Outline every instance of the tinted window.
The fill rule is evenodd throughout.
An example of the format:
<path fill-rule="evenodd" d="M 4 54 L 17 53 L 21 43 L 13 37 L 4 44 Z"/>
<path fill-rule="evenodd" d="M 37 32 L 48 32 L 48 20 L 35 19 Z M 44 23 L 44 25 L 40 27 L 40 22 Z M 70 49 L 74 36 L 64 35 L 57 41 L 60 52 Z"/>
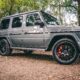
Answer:
<path fill-rule="evenodd" d="M 37 22 L 41 22 L 40 16 L 36 13 L 35 14 L 31 14 L 27 15 L 26 22 L 26 26 L 32 26 L 36 25 Z"/>
<path fill-rule="evenodd" d="M 0 25 L 0 29 L 8 29 L 10 21 L 10 19 L 5 19 L 3 20 L 2 20 Z"/>
<path fill-rule="evenodd" d="M 22 22 L 23 18 L 22 16 L 18 17 L 13 18 L 12 24 L 12 28 L 22 27 L 20 26 L 22 26 Z"/>

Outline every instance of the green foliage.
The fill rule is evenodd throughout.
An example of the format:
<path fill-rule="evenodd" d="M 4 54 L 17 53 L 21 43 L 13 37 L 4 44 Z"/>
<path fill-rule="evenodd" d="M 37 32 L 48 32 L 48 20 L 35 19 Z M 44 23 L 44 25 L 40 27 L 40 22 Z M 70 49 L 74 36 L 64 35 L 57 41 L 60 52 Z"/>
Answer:
<path fill-rule="evenodd" d="M 18 12 L 22 12 L 32 10 L 36 9 L 35 10 L 39 9 L 39 5 L 35 2 L 38 0 L 0 0 L 0 17 L 13 14 Z"/>
<path fill-rule="evenodd" d="M 61 11 L 62 7 L 65 7 L 67 11 L 72 11 L 70 12 L 74 11 L 75 13 L 75 10 L 76 9 L 77 11 L 77 9 L 75 5 L 72 4 L 73 0 L 0 0 L 0 18 L 4 16 L 10 15 L 16 13 L 28 11 L 37 10 L 41 9 L 45 10 L 49 5 L 52 7 L 53 7 L 53 11 L 55 12 L 56 16 L 58 15 L 60 19 L 61 23 L 62 22 L 62 18 L 61 20 L 62 17 L 62 13 L 61 15 L 62 12 Z M 72 9 L 71 7 L 74 7 L 75 8 L 75 9 Z M 79 8 L 78 11 L 79 12 L 80 12 Z M 80 0 L 76 0 L 79 1 L 80 1 Z"/>
<path fill-rule="evenodd" d="M 32 10 L 45 9 L 49 6 L 47 5 L 51 5 L 49 4 L 53 3 L 53 5 L 58 6 L 63 5 L 67 6 L 65 5 L 71 5 L 72 1 L 73 0 L 0 0 L 0 16 L 4 16 L 9 15 L 20 12 L 28 11 Z"/>

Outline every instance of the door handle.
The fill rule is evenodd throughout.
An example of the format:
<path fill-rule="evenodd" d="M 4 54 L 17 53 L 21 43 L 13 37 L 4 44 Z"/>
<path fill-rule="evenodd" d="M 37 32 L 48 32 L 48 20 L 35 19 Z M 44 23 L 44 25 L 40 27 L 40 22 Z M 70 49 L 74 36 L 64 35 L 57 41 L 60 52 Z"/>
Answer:
<path fill-rule="evenodd" d="M 23 33 L 26 34 L 28 34 L 28 32 Z"/>
<path fill-rule="evenodd" d="M 12 33 L 9 34 L 12 35 L 21 35 L 21 33 L 16 33 L 18 34 Z"/>

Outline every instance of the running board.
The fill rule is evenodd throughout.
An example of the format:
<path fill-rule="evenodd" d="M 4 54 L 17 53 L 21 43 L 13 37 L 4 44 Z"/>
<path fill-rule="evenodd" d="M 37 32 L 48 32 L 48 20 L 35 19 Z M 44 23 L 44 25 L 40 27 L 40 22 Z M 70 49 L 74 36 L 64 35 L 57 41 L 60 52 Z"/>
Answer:
<path fill-rule="evenodd" d="M 45 49 L 41 49 L 35 48 L 25 48 L 15 47 L 11 47 L 11 49 L 20 50 L 36 50 L 45 51 Z"/>

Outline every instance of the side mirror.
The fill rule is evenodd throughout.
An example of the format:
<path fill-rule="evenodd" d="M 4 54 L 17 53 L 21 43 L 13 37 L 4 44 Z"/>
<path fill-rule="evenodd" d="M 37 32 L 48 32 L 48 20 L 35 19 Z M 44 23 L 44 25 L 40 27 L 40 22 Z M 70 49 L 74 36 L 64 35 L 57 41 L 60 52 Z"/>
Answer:
<path fill-rule="evenodd" d="M 44 23 L 42 22 L 36 22 L 35 25 L 39 25 L 42 29 L 44 27 Z"/>

